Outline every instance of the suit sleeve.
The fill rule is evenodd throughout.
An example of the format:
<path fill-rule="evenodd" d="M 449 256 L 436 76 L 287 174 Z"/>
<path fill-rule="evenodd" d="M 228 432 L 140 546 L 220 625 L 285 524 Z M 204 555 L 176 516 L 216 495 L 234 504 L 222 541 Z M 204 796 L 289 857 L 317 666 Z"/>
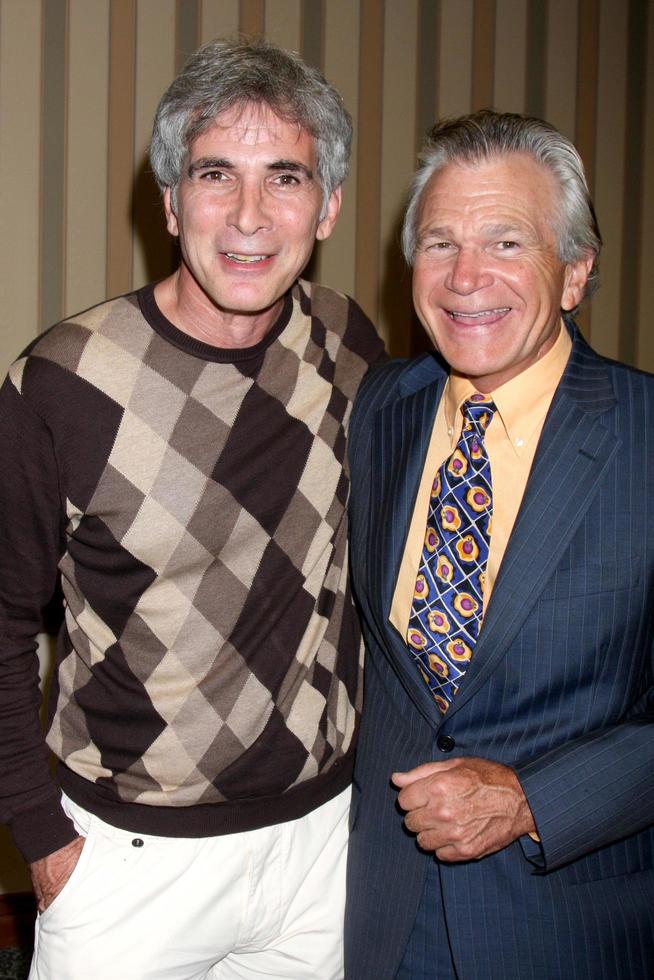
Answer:
<path fill-rule="evenodd" d="M 650 688 L 624 723 L 584 735 L 516 769 L 533 814 L 540 840 L 540 847 L 527 839 L 522 842 L 526 857 L 541 870 L 551 870 L 641 830 L 654 823 L 654 691 Z"/>
<path fill-rule="evenodd" d="M 39 717 L 40 695 L 36 636 L 42 628 L 43 615 L 55 591 L 58 579 L 58 562 L 63 548 L 63 519 L 56 457 L 49 430 L 8 379 L 0 391 L 0 506 L 3 517 L 0 527 L 0 821 L 8 824 L 19 849 L 29 863 L 68 843 L 76 836 L 73 826 L 60 807 L 60 795 L 52 777 Z"/>
<path fill-rule="evenodd" d="M 612 422 L 619 437 L 619 450 L 603 484 L 604 498 L 596 498 L 585 526 L 581 555 L 592 555 L 595 562 L 620 554 L 629 570 L 628 587 L 611 593 L 603 605 L 584 604 L 583 590 L 593 577 L 581 583 L 575 601 L 569 601 L 558 630 L 567 643 L 558 655 L 560 664 L 570 664 L 570 674 L 559 673 L 558 682 L 563 685 L 560 711 L 573 716 L 581 730 L 586 714 L 594 719 L 579 735 L 563 740 L 545 753 L 523 761 L 516 769 L 536 822 L 543 853 L 534 855 L 530 844 L 522 843 L 528 858 L 547 871 L 654 826 L 654 526 L 649 487 L 654 476 L 654 454 L 651 450 L 653 389 L 650 377 L 620 368 L 613 376 L 617 400 Z M 575 689 L 566 688 L 574 675 Z"/>

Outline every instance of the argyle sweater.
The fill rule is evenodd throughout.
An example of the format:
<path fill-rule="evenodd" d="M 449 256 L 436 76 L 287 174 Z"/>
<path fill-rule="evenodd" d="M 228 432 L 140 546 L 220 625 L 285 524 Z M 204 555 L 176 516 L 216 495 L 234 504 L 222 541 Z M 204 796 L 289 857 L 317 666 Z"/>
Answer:
<path fill-rule="evenodd" d="M 50 694 L 47 743 L 59 760 L 58 783 L 70 797 L 108 822 L 137 832 L 190 837 L 242 831 L 300 817 L 343 790 L 349 782 L 361 694 L 361 643 L 347 576 L 345 436 L 353 398 L 367 367 L 384 355 L 373 327 L 352 299 L 300 280 L 286 298 L 281 316 L 263 341 L 248 349 L 215 349 L 177 330 L 157 309 L 152 285 L 94 308 L 49 329 L 15 362 L 0 393 L 0 504 L 3 516 L 0 544 L 0 815 L 29 862 L 53 851 L 75 835 L 61 808 L 39 728 L 35 635 L 60 580 L 66 614 L 58 636 L 55 675 Z"/>

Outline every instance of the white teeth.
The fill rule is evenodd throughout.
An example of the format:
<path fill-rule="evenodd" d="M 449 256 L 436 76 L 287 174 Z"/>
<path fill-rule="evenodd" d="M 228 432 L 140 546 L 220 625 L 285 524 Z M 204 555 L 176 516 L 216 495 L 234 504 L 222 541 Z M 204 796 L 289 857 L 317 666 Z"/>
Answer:
<path fill-rule="evenodd" d="M 245 263 L 254 263 L 262 261 L 268 256 L 264 255 L 249 255 L 234 253 L 225 253 L 228 258 L 235 261 Z"/>
<path fill-rule="evenodd" d="M 456 311 L 450 311 L 451 315 L 458 317 L 475 318 L 508 312 L 510 308 L 496 308 L 498 309 L 487 310 L 474 313 L 467 313 Z"/>

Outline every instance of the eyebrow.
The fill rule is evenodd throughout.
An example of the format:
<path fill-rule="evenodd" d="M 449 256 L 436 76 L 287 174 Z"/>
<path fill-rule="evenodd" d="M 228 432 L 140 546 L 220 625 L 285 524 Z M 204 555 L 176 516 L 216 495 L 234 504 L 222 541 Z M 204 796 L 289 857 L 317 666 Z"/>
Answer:
<path fill-rule="evenodd" d="M 451 229 L 444 227 L 430 226 L 418 232 L 417 240 L 419 244 L 429 239 L 449 239 L 451 236 Z"/>
<path fill-rule="evenodd" d="M 268 169 L 275 171 L 280 170 L 287 170 L 293 172 L 301 172 L 309 179 L 313 179 L 314 174 L 312 169 L 296 161 L 280 159 L 268 165 Z"/>
<path fill-rule="evenodd" d="M 515 223 L 506 222 L 483 226 L 482 230 L 485 235 L 489 237 L 502 237 L 512 235 L 523 237 L 521 238 L 533 237 L 533 233 L 527 228 Z M 431 239 L 444 239 L 449 240 L 453 235 L 452 228 L 445 226 L 430 226 L 418 233 L 418 243 Z"/>
<path fill-rule="evenodd" d="M 192 177 L 199 171 L 215 169 L 220 169 L 231 170 L 235 169 L 235 164 L 227 158 L 202 157 L 190 164 L 188 168 L 188 176 Z M 304 174 L 311 181 L 314 177 L 313 170 L 305 165 L 293 160 L 279 159 L 267 164 L 266 169 L 273 172 L 282 171 L 287 171 Z"/>
<path fill-rule="evenodd" d="M 426 235 L 433 235 L 443 237 L 447 237 L 450 233 L 450 229 L 444 226 L 428 226 L 420 233 Z"/>

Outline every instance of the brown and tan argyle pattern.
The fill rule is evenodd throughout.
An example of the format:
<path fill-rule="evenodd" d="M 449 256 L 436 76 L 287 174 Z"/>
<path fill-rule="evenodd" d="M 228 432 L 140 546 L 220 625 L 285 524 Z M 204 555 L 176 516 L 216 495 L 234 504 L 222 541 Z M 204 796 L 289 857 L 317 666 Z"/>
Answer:
<path fill-rule="evenodd" d="M 345 296 L 301 281 L 294 288 L 278 324 L 259 346 L 245 351 L 219 351 L 181 334 L 158 313 L 151 287 L 101 305 L 48 331 L 11 370 L 13 384 L 47 428 L 53 448 L 52 465 L 65 513 L 65 547 L 57 557 L 66 605 L 48 744 L 69 769 L 121 801 L 165 807 L 278 796 L 300 783 L 319 778 L 351 752 L 361 694 L 360 638 L 347 582 L 345 435 L 353 397 L 369 364 L 381 356 L 381 344 L 363 313 Z"/>

